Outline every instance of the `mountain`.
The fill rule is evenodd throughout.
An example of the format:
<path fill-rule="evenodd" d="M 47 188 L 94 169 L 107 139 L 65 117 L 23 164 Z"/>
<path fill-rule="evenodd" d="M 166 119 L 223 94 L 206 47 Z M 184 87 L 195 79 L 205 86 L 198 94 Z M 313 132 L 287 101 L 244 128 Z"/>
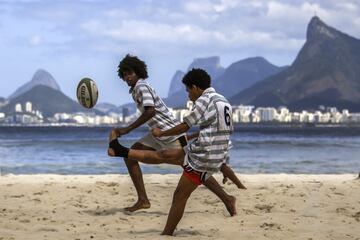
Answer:
<path fill-rule="evenodd" d="M 229 66 L 221 76 L 214 80 L 213 86 L 218 92 L 226 97 L 230 97 L 249 87 L 259 81 L 267 77 L 277 73 L 285 69 L 287 67 L 279 67 L 272 64 L 262 57 L 252 57 L 234 63 Z"/>
<path fill-rule="evenodd" d="M 233 63 L 226 69 L 221 66 L 219 57 L 211 57 L 205 58 L 195 59 L 190 65 L 187 70 L 188 71 L 194 68 L 201 68 L 207 71 L 211 77 L 212 81 L 212 86 L 214 86 L 218 92 L 224 95 L 226 98 L 234 95 L 255 83 L 269 76 L 282 71 L 286 67 L 278 67 L 270 63 L 265 59 L 261 57 L 257 57 L 249 58 Z M 185 73 L 181 71 L 177 71 L 171 81 L 168 98 L 164 99 L 167 105 L 172 107 L 185 106 L 188 96 L 182 83 L 182 79 Z"/>
<path fill-rule="evenodd" d="M 205 69 L 212 79 L 214 79 L 218 77 L 223 73 L 225 69 L 221 66 L 220 61 L 220 57 L 216 56 L 211 56 L 213 57 L 202 58 L 198 58 L 193 61 L 188 68 L 186 72 L 187 72 L 194 68 L 198 68 Z"/>
<path fill-rule="evenodd" d="M 114 112 L 114 110 L 118 111 L 117 107 L 116 106 L 116 105 L 108 103 L 98 103 L 93 107 L 97 110 L 104 113 L 105 115 L 105 113 Z"/>
<path fill-rule="evenodd" d="M 164 100 L 167 105 L 172 107 L 185 106 L 187 99 L 187 94 L 183 85 L 182 79 L 185 73 L 179 70 L 175 74 L 172 79 L 171 82 L 168 94 L 168 97 Z M 220 64 L 220 57 L 216 56 L 211 57 L 194 59 L 194 60 L 189 66 L 186 72 L 190 71 L 193 68 L 201 68 L 207 71 L 213 80 L 219 76 L 224 72 L 224 68 Z"/>
<path fill-rule="evenodd" d="M 56 113 L 63 113 L 86 112 L 96 112 L 96 114 L 102 115 L 100 111 L 94 110 L 88 110 L 82 107 L 76 102 L 65 95 L 60 91 L 54 89 L 44 85 L 37 85 L 28 91 L 10 100 L 8 104 L 2 107 L 0 110 L 9 114 L 14 112 L 15 106 L 18 103 L 22 104 L 23 107 L 27 101 L 31 102 L 33 110 L 38 110 L 42 113 L 45 118 L 51 117 Z"/>
<path fill-rule="evenodd" d="M 170 86 L 168 93 L 168 97 L 170 97 L 178 92 L 183 90 L 183 87 L 182 80 L 185 74 L 183 71 L 178 70 L 174 75 L 172 78 Z"/>
<path fill-rule="evenodd" d="M 257 106 L 272 106 L 274 107 L 282 105 L 288 106 L 290 110 L 317 109 L 319 105 L 329 106 L 333 106 L 341 109 L 346 108 L 352 111 L 360 111 L 360 40 L 352 37 L 333 28 L 327 25 L 317 17 L 313 17 L 308 25 L 307 31 L 306 42 L 298 54 L 295 60 L 289 68 L 262 81 L 239 93 L 229 100 L 234 104 L 249 104 Z"/>
<path fill-rule="evenodd" d="M 0 97 L 0 110 L 2 106 L 6 105 L 6 99 L 2 97 Z"/>
<path fill-rule="evenodd" d="M 51 74 L 46 71 L 42 69 L 40 69 L 35 72 L 30 82 L 28 82 L 17 89 L 14 93 L 9 96 L 9 99 L 13 99 L 22 94 L 28 91 L 34 87 L 34 86 L 41 85 L 47 86 L 54 89 L 58 91 L 61 91 L 59 86 Z"/>

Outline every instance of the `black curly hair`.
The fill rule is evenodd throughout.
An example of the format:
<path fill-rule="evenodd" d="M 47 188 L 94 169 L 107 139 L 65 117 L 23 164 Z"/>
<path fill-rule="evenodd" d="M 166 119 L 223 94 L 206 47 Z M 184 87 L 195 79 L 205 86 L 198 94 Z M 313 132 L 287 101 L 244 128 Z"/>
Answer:
<path fill-rule="evenodd" d="M 144 79 L 148 78 L 147 67 L 147 66 L 144 61 L 140 60 L 137 56 L 133 56 L 129 54 L 127 54 L 120 62 L 118 66 L 118 76 L 123 79 L 124 73 L 125 72 L 130 71 L 134 71 L 136 75 L 140 78 Z"/>
<path fill-rule="evenodd" d="M 194 85 L 198 87 L 203 90 L 204 90 L 210 87 L 211 85 L 211 78 L 208 73 L 204 70 L 199 68 L 194 68 L 191 70 L 184 76 L 182 81 L 186 86 L 191 88 L 193 84 Z"/>

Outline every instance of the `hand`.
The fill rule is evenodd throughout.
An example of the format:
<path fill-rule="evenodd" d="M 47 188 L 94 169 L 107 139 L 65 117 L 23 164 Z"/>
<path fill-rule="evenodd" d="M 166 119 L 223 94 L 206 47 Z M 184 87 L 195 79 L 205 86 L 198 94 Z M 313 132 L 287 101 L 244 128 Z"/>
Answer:
<path fill-rule="evenodd" d="M 126 127 L 124 128 L 115 128 L 112 130 L 116 133 L 117 137 L 122 137 L 120 136 L 125 135 L 129 133 L 129 131 Z"/>
<path fill-rule="evenodd" d="M 162 132 L 159 128 L 155 128 L 151 130 L 153 136 L 157 137 L 161 137 L 162 133 Z"/>

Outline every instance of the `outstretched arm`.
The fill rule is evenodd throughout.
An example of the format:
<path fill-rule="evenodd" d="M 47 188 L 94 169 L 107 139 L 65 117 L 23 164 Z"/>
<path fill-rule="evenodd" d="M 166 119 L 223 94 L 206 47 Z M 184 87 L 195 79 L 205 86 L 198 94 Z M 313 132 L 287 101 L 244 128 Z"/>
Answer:
<path fill-rule="evenodd" d="M 145 111 L 132 123 L 128 126 L 123 128 L 115 128 L 114 130 L 116 133 L 119 138 L 122 135 L 128 134 L 128 133 L 142 125 L 152 118 L 154 115 L 155 117 L 155 108 L 153 107 L 145 107 Z"/>
<path fill-rule="evenodd" d="M 170 136 L 178 135 L 184 133 L 189 130 L 190 127 L 185 123 L 181 123 L 176 126 L 172 128 L 165 131 L 161 131 L 159 128 L 156 128 L 152 129 L 152 133 L 155 137 Z"/>

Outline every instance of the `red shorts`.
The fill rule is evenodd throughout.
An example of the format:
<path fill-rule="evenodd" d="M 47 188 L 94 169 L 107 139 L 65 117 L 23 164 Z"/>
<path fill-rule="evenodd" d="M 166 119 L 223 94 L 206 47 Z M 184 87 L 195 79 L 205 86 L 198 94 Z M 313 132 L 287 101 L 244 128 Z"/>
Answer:
<path fill-rule="evenodd" d="M 197 185 L 200 185 L 204 183 L 211 175 L 206 172 L 202 172 L 194 170 L 190 165 L 186 165 L 182 166 L 184 170 L 183 173 L 183 175 L 186 177 L 192 182 Z"/>

